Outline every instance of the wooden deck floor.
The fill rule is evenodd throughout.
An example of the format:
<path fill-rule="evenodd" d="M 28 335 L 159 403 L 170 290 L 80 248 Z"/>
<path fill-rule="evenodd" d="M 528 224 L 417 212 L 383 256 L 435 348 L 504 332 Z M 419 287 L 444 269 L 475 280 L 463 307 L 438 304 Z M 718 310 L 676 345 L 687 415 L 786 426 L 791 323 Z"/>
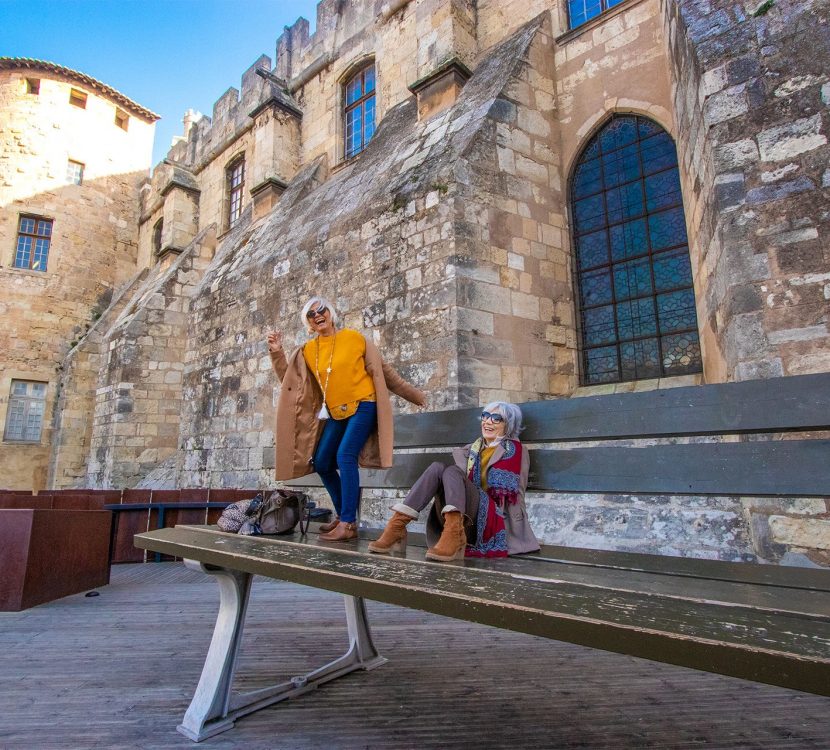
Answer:
<path fill-rule="evenodd" d="M 240 720 L 233 730 L 197 745 L 175 732 L 197 682 L 218 606 L 215 582 L 176 563 L 114 567 L 111 584 L 96 597 L 73 596 L 20 613 L 0 613 L 0 749 L 103 748 L 325 748 L 442 748 L 616 748 L 742 748 L 780 750 L 830 747 L 830 699 L 639 660 L 369 602 L 368 609 L 376 646 L 391 661 L 373 672 L 352 674 L 302 698 L 273 706 Z M 245 690 L 278 681 L 338 656 L 346 648 L 342 600 L 338 595 L 260 579 L 254 585 L 237 684 Z"/>

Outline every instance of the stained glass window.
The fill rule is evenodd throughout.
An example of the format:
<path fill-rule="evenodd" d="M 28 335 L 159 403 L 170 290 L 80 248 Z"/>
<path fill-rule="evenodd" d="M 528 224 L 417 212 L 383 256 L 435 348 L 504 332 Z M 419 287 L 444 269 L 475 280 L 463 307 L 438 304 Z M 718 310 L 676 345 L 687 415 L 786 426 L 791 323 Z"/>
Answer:
<path fill-rule="evenodd" d="M 619 4 L 624 0 L 568 0 L 568 7 L 570 28 L 576 28 L 591 19 L 605 11 Z"/>
<path fill-rule="evenodd" d="M 371 138 L 375 129 L 375 71 L 374 64 L 370 64 L 358 72 L 346 82 L 344 89 L 344 129 L 345 139 L 344 156 L 347 160 L 361 152 Z"/>
<path fill-rule="evenodd" d="M 46 272 L 52 233 L 53 220 L 35 216 L 20 215 L 19 226 L 13 267 Z"/>
<path fill-rule="evenodd" d="M 583 383 L 587 385 L 693 373 L 702 369 L 692 276 L 675 147 L 671 137 L 656 123 L 635 115 L 615 116 L 586 146 L 574 170 L 571 187 L 571 202 L 580 318 Z"/>

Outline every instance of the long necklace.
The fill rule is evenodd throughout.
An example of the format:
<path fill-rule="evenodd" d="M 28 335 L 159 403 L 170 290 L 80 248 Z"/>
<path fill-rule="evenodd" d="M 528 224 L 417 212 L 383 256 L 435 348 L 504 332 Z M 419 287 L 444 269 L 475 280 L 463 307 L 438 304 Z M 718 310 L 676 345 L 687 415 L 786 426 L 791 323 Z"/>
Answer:
<path fill-rule="evenodd" d="M 316 340 L 316 346 L 315 369 L 318 381 L 322 388 L 323 396 L 322 408 L 318 414 L 318 419 L 328 419 L 330 415 L 327 409 L 326 402 L 326 398 L 327 390 L 332 369 L 333 356 L 336 343 L 336 334 L 335 332 L 331 351 L 329 364 L 326 370 L 326 379 L 324 384 L 319 370 L 320 338 L 319 333 Z"/>

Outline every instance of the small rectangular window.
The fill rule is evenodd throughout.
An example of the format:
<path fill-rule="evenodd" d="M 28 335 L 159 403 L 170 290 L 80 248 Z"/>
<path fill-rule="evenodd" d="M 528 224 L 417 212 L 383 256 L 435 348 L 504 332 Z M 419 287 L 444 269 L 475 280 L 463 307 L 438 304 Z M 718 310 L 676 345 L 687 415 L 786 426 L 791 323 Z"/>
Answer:
<path fill-rule="evenodd" d="M 52 232 L 53 220 L 36 216 L 20 215 L 15 256 L 13 266 L 19 268 L 46 272 Z"/>
<path fill-rule="evenodd" d="M 242 201 L 244 189 L 244 185 L 245 165 L 244 158 L 239 158 L 228 167 L 226 171 L 226 178 L 228 189 L 228 206 L 229 228 L 234 226 L 240 217 L 242 212 Z"/>
<path fill-rule="evenodd" d="M 155 224 L 153 229 L 152 242 L 154 252 L 158 255 L 161 249 L 162 245 L 163 222 L 163 218 L 160 218 Z"/>
<path fill-rule="evenodd" d="M 84 109 L 86 108 L 87 100 L 87 94 L 79 90 L 73 88 L 70 92 L 69 102 L 74 106 Z"/>
<path fill-rule="evenodd" d="M 115 116 L 115 124 L 120 128 L 125 131 L 129 130 L 128 129 L 129 116 L 123 110 L 116 109 Z"/>
<path fill-rule="evenodd" d="M 67 164 L 67 169 L 66 178 L 68 183 L 77 185 L 81 185 L 83 180 L 84 164 L 70 159 Z"/>
<path fill-rule="evenodd" d="M 9 398 L 4 436 L 4 441 L 29 442 L 40 442 L 45 411 L 47 383 L 18 380 L 12 380 L 11 389 Z"/>
<path fill-rule="evenodd" d="M 28 94 L 37 95 L 39 94 L 40 80 L 32 78 L 26 78 L 26 90 Z"/>

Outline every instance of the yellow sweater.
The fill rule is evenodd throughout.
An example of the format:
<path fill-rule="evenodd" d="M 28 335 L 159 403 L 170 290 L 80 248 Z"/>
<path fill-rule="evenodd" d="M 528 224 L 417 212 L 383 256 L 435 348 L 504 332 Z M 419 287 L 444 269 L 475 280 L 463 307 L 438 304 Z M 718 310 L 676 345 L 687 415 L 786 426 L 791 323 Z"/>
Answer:
<path fill-rule="evenodd" d="M 486 477 L 490 462 L 497 446 L 493 445 L 492 447 L 486 447 L 481 450 L 480 455 L 481 477 L 481 488 L 486 492 L 488 485 Z"/>
<path fill-rule="evenodd" d="M 334 336 L 319 336 L 304 345 L 303 354 L 307 367 L 326 395 L 326 404 L 333 418 L 343 418 L 354 413 L 358 401 L 375 399 L 375 393 L 372 379 L 365 369 L 366 341 L 359 332 L 352 329 L 343 329 L 336 332 Z M 326 374 L 330 365 L 331 373 Z"/>

